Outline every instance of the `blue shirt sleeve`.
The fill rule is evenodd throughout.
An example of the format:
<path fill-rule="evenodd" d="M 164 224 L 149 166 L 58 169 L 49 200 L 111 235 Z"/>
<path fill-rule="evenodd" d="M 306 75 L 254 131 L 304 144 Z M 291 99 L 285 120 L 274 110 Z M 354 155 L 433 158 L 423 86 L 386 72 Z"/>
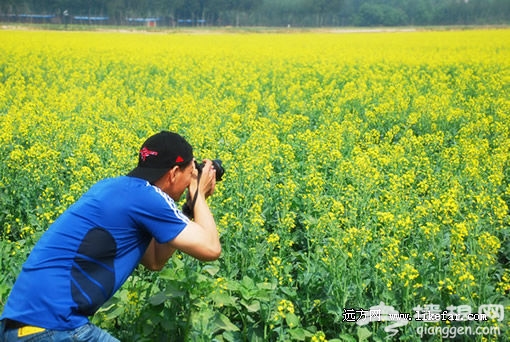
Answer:
<path fill-rule="evenodd" d="M 147 185 L 147 192 L 136 211 L 136 221 L 155 238 L 158 243 L 165 243 L 172 240 L 189 224 L 190 220 L 181 212 L 172 198 L 155 186 Z"/>

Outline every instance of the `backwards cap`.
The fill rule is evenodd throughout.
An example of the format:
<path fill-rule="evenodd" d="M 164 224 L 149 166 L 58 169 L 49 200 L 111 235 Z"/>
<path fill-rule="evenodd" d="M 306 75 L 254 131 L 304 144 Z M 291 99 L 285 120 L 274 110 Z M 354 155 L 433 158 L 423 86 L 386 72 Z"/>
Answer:
<path fill-rule="evenodd" d="M 162 177 L 168 170 L 177 165 L 187 165 L 193 158 L 193 151 L 191 145 L 181 136 L 176 133 L 166 131 L 162 131 L 146 139 L 139 152 L 138 162 L 138 166 L 131 171 L 128 176 L 141 178 L 153 183 Z"/>

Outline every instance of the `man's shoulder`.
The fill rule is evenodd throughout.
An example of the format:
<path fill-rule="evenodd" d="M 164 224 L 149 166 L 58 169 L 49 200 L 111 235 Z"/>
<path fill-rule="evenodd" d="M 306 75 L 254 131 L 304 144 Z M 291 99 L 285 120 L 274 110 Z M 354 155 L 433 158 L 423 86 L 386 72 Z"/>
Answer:
<path fill-rule="evenodd" d="M 114 201 L 119 203 L 126 202 L 147 201 L 156 196 L 153 187 L 147 181 L 137 178 L 126 176 L 117 176 L 119 177 L 106 178 L 99 181 L 90 187 L 88 191 L 83 195 L 83 200 L 88 201 L 88 200 L 99 201 Z"/>
<path fill-rule="evenodd" d="M 139 178 L 128 176 L 115 176 L 117 177 L 106 178 L 99 181 L 93 185 L 91 189 L 97 188 L 108 189 L 113 189 L 117 188 L 122 189 L 127 189 L 131 190 L 139 188 L 140 189 L 147 189 L 152 186 L 145 180 Z"/>
<path fill-rule="evenodd" d="M 171 198 L 159 188 L 140 178 L 128 176 L 121 176 L 109 179 L 107 186 L 117 189 L 121 193 L 128 197 L 135 197 L 139 202 L 146 203 L 151 203 L 158 202 L 162 204 L 174 201 Z"/>

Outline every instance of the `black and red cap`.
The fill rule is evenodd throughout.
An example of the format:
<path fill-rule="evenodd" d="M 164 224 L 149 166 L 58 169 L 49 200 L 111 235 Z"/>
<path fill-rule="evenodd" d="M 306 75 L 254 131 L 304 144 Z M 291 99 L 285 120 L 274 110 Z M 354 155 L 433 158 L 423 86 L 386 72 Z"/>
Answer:
<path fill-rule="evenodd" d="M 186 165 L 193 160 L 193 151 L 191 145 L 179 134 L 167 131 L 162 131 L 146 139 L 139 152 L 137 167 L 130 172 L 128 176 L 141 178 L 153 183 L 162 177 L 168 170 L 177 165 Z"/>

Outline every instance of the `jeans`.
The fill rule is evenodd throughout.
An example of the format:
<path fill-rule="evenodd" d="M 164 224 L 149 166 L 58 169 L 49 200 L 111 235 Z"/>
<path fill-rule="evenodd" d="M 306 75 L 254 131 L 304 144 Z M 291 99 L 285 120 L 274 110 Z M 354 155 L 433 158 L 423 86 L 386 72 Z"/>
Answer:
<path fill-rule="evenodd" d="M 50 330 L 46 330 L 42 332 L 22 337 L 18 337 L 18 329 L 3 330 L 3 321 L 0 325 L 0 342 L 76 342 L 84 341 L 97 342 L 121 342 L 105 331 L 90 323 L 88 323 L 80 327 L 73 330 L 64 331 Z"/>

